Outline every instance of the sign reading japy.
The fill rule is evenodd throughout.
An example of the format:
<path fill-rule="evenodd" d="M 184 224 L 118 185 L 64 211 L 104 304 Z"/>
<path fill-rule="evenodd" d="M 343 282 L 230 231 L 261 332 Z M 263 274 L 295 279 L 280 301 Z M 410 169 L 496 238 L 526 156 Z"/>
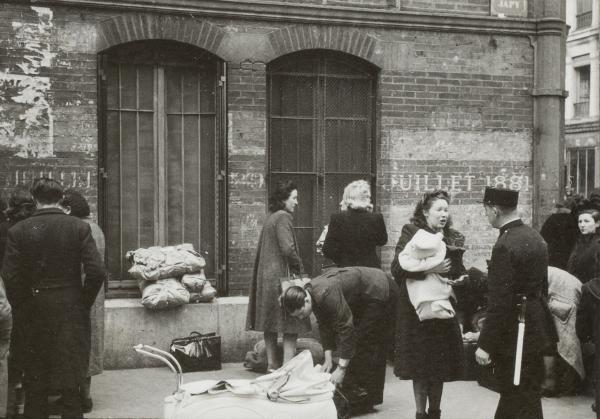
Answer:
<path fill-rule="evenodd" d="M 527 17 L 527 0 L 491 0 L 491 15 L 496 16 L 519 17 Z"/>

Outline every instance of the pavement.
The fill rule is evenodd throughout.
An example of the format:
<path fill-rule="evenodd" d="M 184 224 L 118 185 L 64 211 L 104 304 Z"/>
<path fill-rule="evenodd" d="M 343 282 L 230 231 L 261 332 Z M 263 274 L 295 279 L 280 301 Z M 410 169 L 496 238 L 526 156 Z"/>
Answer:
<path fill-rule="evenodd" d="M 92 394 L 94 405 L 93 411 L 85 416 L 89 418 L 128 418 L 162 418 L 162 400 L 175 390 L 175 376 L 167 367 L 123 370 L 110 370 L 92 378 Z M 495 409 L 498 399 L 497 394 L 479 386 L 474 382 L 461 381 L 445 384 L 442 403 L 442 418 L 447 419 L 493 419 Z M 392 367 L 388 366 L 387 371 L 384 403 L 376 408 L 373 412 L 355 417 L 367 419 L 414 419 L 415 415 L 411 381 L 399 381 L 393 374 Z M 593 398 L 585 396 L 543 399 L 544 418 L 549 419 L 590 419 L 594 417 L 590 407 Z M 223 369 L 218 371 L 188 373 L 184 374 L 184 382 L 188 382 L 209 379 L 253 378 L 260 375 L 245 369 L 239 362 L 232 364 L 223 364 Z"/>

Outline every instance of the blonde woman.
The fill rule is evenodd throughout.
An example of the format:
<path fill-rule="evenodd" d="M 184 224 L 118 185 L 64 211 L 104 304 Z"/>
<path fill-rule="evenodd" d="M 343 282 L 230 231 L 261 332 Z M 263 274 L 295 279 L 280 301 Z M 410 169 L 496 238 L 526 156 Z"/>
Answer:
<path fill-rule="evenodd" d="M 342 211 L 336 214 L 332 214 L 323 247 L 323 255 L 332 260 L 338 267 L 355 266 L 362 266 L 380 268 L 381 263 L 376 251 L 377 246 L 382 246 L 386 244 L 388 239 L 385 225 L 382 215 L 372 212 L 373 208 L 371 200 L 371 189 L 369 183 L 363 180 L 357 180 L 347 185 L 344 191 L 341 207 Z"/>

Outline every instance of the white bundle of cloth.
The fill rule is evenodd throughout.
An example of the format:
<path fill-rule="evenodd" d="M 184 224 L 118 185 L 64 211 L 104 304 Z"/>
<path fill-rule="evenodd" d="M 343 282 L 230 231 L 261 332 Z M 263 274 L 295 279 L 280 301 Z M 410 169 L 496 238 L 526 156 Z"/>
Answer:
<path fill-rule="evenodd" d="M 455 317 L 455 311 L 450 301 L 450 297 L 455 297 L 451 286 L 444 277 L 436 273 L 428 273 L 423 280 L 407 279 L 406 282 L 409 298 L 420 320 L 435 319 L 435 318 L 444 319 Z M 420 228 L 410 240 L 398 257 L 399 264 L 405 270 L 411 272 L 423 272 L 433 268 L 443 262 L 446 255 L 446 246 L 444 242 L 442 233 L 432 234 Z"/>
<path fill-rule="evenodd" d="M 191 396 L 206 394 L 214 395 L 226 392 L 244 396 L 254 396 L 260 398 L 265 398 L 273 402 L 300 403 L 309 403 L 332 399 L 335 387 L 330 381 L 330 374 L 321 372 L 321 365 L 314 366 L 310 350 L 304 350 L 277 370 L 269 374 L 264 375 L 252 380 L 207 380 L 183 384 L 183 389 Z"/>
<path fill-rule="evenodd" d="M 190 302 L 190 293 L 176 278 L 167 278 L 156 281 L 140 281 L 139 285 L 142 292 L 142 297 L 141 302 L 144 307 L 154 310 L 163 310 L 173 308 Z"/>
<path fill-rule="evenodd" d="M 134 251 L 130 251 L 126 253 L 126 257 L 133 265 L 128 272 L 134 279 L 149 281 L 155 281 L 166 278 L 180 277 L 185 274 L 201 272 L 206 265 L 204 258 L 198 253 L 194 249 L 192 244 L 185 243 L 180 245 L 174 246 L 141 248 Z"/>

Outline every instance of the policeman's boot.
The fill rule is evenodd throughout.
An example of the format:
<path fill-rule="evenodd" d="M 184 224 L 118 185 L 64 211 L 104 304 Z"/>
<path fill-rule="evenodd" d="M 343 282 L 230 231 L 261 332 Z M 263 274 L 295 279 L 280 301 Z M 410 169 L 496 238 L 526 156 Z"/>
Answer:
<path fill-rule="evenodd" d="M 427 418 L 430 419 L 440 419 L 441 415 L 441 410 L 439 409 L 434 409 L 436 410 L 429 409 L 428 412 Z"/>

